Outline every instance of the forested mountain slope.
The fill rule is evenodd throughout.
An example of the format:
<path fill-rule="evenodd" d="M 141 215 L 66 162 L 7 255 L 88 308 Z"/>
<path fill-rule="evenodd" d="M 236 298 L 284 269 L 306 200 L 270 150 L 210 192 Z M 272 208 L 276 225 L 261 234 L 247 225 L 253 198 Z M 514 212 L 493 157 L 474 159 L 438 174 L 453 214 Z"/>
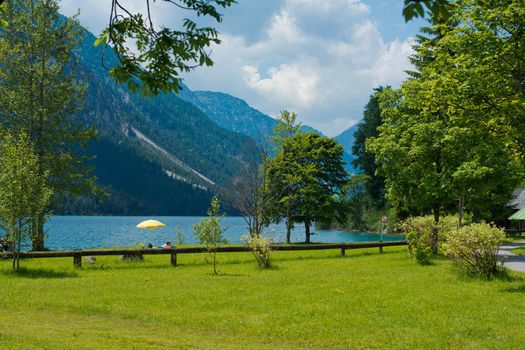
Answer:
<path fill-rule="evenodd" d="M 79 67 L 79 77 L 89 85 L 83 110 L 74 117 L 83 122 L 96 127 L 98 139 L 89 145 L 88 153 L 96 158 L 92 162 L 100 185 L 105 187 L 111 196 L 98 198 L 91 195 L 78 198 L 67 198 L 57 209 L 57 213 L 74 214 L 115 214 L 135 215 L 142 214 L 173 215 L 204 215 L 212 194 L 228 191 L 235 175 L 242 163 L 245 151 L 254 145 L 249 137 L 224 129 L 211 120 L 198 108 L 175 95 L 164 95 L 148 98 L 127 91 L 125 87 L 114 83 L 101 63 L 101 49 L 93 47 L 94 36 L 86 31 L 84 41 L 78 51 Z M 115 57 L 108 51 L 104 62 L 110 67 Z"/>

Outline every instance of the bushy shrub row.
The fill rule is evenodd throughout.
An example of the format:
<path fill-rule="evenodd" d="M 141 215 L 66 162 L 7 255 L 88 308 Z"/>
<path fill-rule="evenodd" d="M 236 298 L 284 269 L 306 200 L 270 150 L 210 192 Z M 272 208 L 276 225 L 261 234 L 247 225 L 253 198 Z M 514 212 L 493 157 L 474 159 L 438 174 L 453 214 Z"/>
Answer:
<path fill-rule="evenodd" d="M 503 270 L 498 260 L 498 250 L 505 238 L 504 231 L 490 224 L 484 223 L 471 224 L 457 228 L 457 218 L 452 216 L 441 218 L 439 223 L 435 224 L 433 216 L 409 218 L 400 226 L 405 235 L 408 243 L 409 254 L 420 264 L 429 264 L 438 247 L 457 265 L 473 275 L 489 278 Z"/>

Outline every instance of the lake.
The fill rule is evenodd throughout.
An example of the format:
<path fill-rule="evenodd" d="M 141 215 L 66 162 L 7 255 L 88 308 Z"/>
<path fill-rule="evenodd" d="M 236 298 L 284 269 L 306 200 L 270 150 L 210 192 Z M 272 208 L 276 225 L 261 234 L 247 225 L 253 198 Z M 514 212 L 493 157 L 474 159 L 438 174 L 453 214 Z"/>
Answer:
<path fill-rule="evenodd" d="M 102 248 L 132 246 L 138 243 L 151 243 L 157 247 L 166 241 L 176 242 L 176 228 L 178 227 L 182 230 L 184 237 L 184 243 L 197 243 L 192 234 L 192 227 L 203 217 L 171 217 L 105 216 L 53 216 L 46 225 L 47 238 L 46 247 L 53 249 L 77 249 Z M 355 242 L 378 241 L 382 238 L 380 234 L 363 233 L 335 230 L 311 230 L 316 233 L 310 238 L 314 242 Z M 223 224 L 227 228 L 223 236 L 231 243 L 241 243 L 241 236 L 247 232 L 247 226 L 242 217 L 224 217 Z M 276 242 L 284 242 L 286 229 L 284 224 L 270 226 L 265 233 Z M 164 228 L 149 230 L 139 229 L 135 227 L 139 222 L 148 219 L 156 219 L 166 224 Z M 292 241 L 304 242 L 304 225 L 298 225 L 292 233 Z M 383 240 L 390 241 L 404 239 L 399 235 L 384 235 Z"/>

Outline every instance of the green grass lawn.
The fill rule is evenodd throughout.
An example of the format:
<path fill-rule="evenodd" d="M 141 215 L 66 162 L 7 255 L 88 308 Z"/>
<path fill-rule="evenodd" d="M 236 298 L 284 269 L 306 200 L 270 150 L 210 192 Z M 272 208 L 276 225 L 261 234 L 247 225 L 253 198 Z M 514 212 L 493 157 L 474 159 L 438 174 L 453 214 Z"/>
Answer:
<path fill-rule="evenodd" d="M 521 247 L 513 249 L 512 250 L 511 252 L 517 254 L 521 255 L 525 255 L 525 246 L 524 246 L 522 247 Z"/>
<path fill-rule="evenodd" d="M 525 341 L 525 275 L 511 273 L 510 278 L 485 281 L 465 277 L 456 271 L 443 259 L 430 266 L 419 266 L 409 259 L 404 248 L 385 248 L 385 253 L 379 255 L 376 249 L 347 252 L 347 257 L 339 257 L 337 251 L 274 252 L 274 268 L 265 270 L 257 269 L 250 253 L 220 254 L 222 275 L 213 276 L 211 266 L 203 264 L 204 254 L 179 255 L 179 267 L 170 267 L 169 256 L 146 256 L 146 262 L 125 263 L 117 261 L 117 257 L 98 257 L 96 265 L 73 269 L 71 259 L 38 259 L 21 261 L 26 270 L 20 275 L 13 274 L 7 261 L 0 262 L 0 349 L 153 349 L 157 348 L 204 349 L 439 349 L 446 348 L 469 349 L 522 349 Z"/>

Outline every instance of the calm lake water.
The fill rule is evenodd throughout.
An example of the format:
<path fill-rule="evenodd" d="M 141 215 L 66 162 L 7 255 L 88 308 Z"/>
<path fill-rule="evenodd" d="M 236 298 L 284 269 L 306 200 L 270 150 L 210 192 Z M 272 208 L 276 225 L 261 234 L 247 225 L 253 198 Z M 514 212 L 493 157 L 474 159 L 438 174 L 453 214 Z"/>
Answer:
<path fill-rule="evenodd" d="M 180 227 L 184 236 L 184 243 L 197 243 L 192 234 L 192 226 L 199 221 L 202 217 L 129 217 L 109 216 L 105 217 L 85 216 L 54 216 L 48 221 L 46 228 L 48 235 L 46 242 L 46 246 L 51 249 L 76 249 L 101 248 L 131 246 L 141 242 L 148 243 L 158 246 L 167 241 L 176 242 L 176 228 Z M 310 238 L 314 242 L 354 242 L 377 241 L 382 237 L 378 234 L 362 233 L 328 230 L 312 230 L 316 233 Z M 227 227 L 224 237 L 231 243 L 240 243 L 242 235 L 247 232 L 247 226 L 242 217 L 224 217 L 223 224 Z M 276 242 L 284 241 L 286 231 L 285 224 L 270 226 L 266 232 Z M 166 224 L 164 228 L 149 230 L 139 229 L 135 227 L 139 222 L 148 219 L 156 219 Z M 304 241 L 303 225 L 298 225 L 292 234 L 292 241 Z M 384 235 L 383 240 L 387 241 L 400 240 L 403 236 L 395 235 Z"/>

